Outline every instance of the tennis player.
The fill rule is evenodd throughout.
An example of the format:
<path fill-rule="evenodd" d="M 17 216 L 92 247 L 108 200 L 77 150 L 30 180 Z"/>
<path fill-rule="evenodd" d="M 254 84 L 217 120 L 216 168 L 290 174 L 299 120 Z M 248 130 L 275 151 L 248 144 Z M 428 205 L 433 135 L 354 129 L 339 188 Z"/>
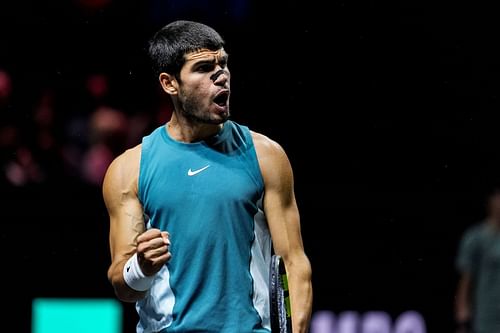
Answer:
<path fill-rule="evenodd" d="M 312 300 L 311 267 L 303 246 L 298 209 L 294 193 L 294 183 L 291 165 L 283 148 L 276 142 L 230 119 L 230 73 L 223 39 L 213 28 L 197 22 L 176 20 L 161 29 L 150 39 L 149 52 L 162 90 L 170 96 L 175 109 L 170 120 L 144 137 L 141 143 L 118 156 L 108 168 L 103 185 L 103 195 L 110 219 L 109 235 L 111 259 L 108 276 L 118 298 L 126 302 L 135 302 L 139 318 L 136 332 L 270 333 L 269 270 L 272 250 L 283 258 L 287 270 L 294 333 L 307 333 L 311 314 Z M 253 50 L 258 61 L 267 61 L 270 55 L 262 47 Z M 253 87 L 257 96 L 269 94 L 262 86 Z"/>

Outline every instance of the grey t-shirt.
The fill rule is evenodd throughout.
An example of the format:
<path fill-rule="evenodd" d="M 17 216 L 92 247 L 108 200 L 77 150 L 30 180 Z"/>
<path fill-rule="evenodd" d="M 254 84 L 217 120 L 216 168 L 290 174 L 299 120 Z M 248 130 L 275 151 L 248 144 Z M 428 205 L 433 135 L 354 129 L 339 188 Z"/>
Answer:
<path fill-rule="evenodd" d="M 494 229 L 489 223 L 484 222 L 475 225 L 466 230 L 461 239 L 456 260 L 457 269 L 461 272 L 467 272 L 471 275 L 473 291 L 472 292 L 472 323 L 475 333 L 485 333 L 500 332 L 500 231 Z"/>

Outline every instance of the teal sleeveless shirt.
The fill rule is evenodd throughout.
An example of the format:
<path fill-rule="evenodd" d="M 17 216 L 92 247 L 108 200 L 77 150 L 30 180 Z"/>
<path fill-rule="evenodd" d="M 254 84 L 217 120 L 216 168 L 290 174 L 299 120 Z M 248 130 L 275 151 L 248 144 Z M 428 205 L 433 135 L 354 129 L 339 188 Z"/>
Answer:
<path fill-rule="evenodd" d="M 149 135 L 143 138 L 139 178 L 139 197 L 148 221 L 148 226 L 169 232 L 171 259 L 160 271 L 146 297 L 135 304 L 139 315 L 138 332 L 192 332 L 243 333 L 270 332 L 269 315 L 269 267 L 271 252 L 271 239 L 261 204 L 264 190 L 263 181 L 249 128 L 228 120 L 219 133 L 208 140 L 192 143 L 177 142 L 169 136 L 165 126 L 159 127 Z"/>

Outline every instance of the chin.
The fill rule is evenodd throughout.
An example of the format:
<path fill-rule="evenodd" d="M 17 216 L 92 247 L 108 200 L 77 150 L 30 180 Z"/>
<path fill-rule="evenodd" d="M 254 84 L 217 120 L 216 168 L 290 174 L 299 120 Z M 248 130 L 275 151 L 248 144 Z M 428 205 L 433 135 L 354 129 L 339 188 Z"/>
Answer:
<path fill-rule="evenodd" d="M 218 113 L 214 118 L 211 119 L 212 123 L 217 124 L 221 124 L 227 121 L 230 117 L 230 113 L 228 112 Z"/>
<path fill-rule="evenodd" d="M 217 119 L 210 121 L 210 124 L 216 125 L 220 125 L 226 122 L 229 118 L 230 117 L 222 117 L 224 118 Z"/>

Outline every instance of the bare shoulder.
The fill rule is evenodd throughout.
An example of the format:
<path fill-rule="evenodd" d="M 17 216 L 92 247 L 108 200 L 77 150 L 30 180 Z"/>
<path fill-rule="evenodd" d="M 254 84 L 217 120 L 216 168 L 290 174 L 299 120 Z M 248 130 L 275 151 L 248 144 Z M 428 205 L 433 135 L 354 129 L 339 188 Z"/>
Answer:
<path fill-rule="evenodd" d="M 251 133 L 260 167 L 265 179 L 270 175 L 274 175 L 277 172 L 281 174 L 283 172 L 287 173 L 291 171 L 290 163 L 286 153 L 282 146 L 276 141 L 263 134 L 257 132 L 251 131 Z"/>
<path fill-rule="evenodd" d="M 116 157 L 109 166 L 104 177 L 103 187 L 103 191 L 109 190 L 114 191 L 119 190 L 119 192 L 134 190 L 135 191 L 137 187 L 137 183 L 139 172 L 141 149 L 141 144 L 136 146 L 125 151 Z"/>
<path fill-rule="evenodd" d="M 286 155 L 284 150 L 280 144 L 274 140 L 263 134 L 257 132 L 251 131 L 251 133 L 255 148 L 257 152 L 259 159 L 262 158 L 268 157 L 268 155 Z"/>

